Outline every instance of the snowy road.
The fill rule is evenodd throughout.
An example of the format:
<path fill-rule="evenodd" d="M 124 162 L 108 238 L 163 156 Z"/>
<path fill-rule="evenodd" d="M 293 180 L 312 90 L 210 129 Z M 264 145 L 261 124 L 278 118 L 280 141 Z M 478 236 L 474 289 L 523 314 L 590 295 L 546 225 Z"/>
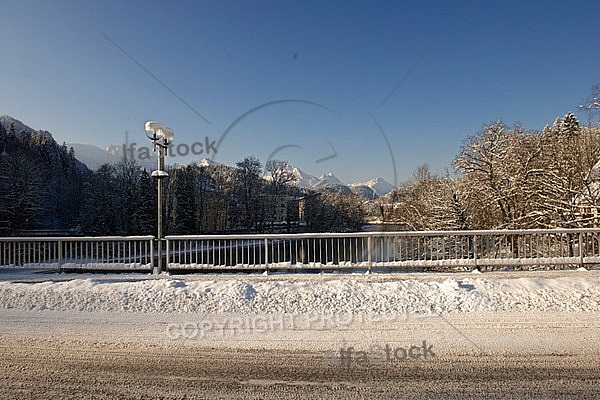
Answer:
<path fill-rule="evenodd" d="M 600 271 L 559 271 L 527 273 L 377 275 L 373 276 L 322 275 L 240 276 L 187 276 L 151 278 L 138 275 L 58 275 L 52 281 L 33 274 L 1 275 L 0 285 L 0 398 L 321 398 L 591 398 L 600 398 Z M 365 351 L 367 362 L 359 364 L 359 352 Z M 175 302 L 183 311 L 176 312 L 168 305 Z M 423 341 L 430 348 L 427 358 Z M 373 357 L 379 348 L 382 358 Z"/>
<path fill-rule="evenodd" d="M 284 398 L 313 399 L 343 399 L 388 398 L 419 399 L 432 398 L 455 399 L 475 398 L 480 399 L 522 398 L 539 399 L 597 399 L 600 395 L 598 355 L 509 355 L 486 357 L 460 354 L 442 356 L 433 363 L 385 364 L 339 368 L 323 367 L 319 353 L 287 351 L 230 350 L 201 348 L 171 348 L 140 343 L 116 343 L 91 341 L 73 342 L 22 339 L 5 339 L 0 346 L 1 398 L 39 399 L 71 398 L 92 399 L 118 398 L 205 399 L 280 399 Z"/>

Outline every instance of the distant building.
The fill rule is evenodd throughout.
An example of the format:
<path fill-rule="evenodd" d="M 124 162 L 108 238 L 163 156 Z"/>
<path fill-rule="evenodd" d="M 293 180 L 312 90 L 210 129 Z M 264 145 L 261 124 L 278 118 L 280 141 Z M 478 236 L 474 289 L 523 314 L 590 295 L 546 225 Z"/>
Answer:
<path fill-rule="evenodd" d="M 600 198 L 600 160 L 591 169 L 586 179 L 587 188 L 584 192 L 577 195 L 575 201 L 578 211 L 578 219 L 587 227 L 592 227 L 596 228 L 600 227 L 600 214 L 599 210 Z"/>
<path fill-rule="evenodd" d="M 265 220 L 271 223 L 284 223 L 297 222 L 301 219 L 300 217 L 299 206 L 301 199 L 291 196 L 281 196 L 267 195 L 262 197 Z"/>

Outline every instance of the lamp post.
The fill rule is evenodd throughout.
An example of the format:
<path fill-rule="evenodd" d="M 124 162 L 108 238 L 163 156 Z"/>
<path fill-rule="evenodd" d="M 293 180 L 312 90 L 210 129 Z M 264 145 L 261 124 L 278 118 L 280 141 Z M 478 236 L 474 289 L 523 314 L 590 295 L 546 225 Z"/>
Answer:
<path fill-rule="evenodd" d="M 152 172 L 151 176 L 157 178 L 158 195 L 157 204 L 157 241 L 158 261 L 156 273 L 159 274 L 162 272 L 162 238 L 163 234 L 162 223 L 162 182 L 164 178 L 168 177 L 168 173 L 164 169 L 164 157 L 169 145 L 174 141 L 174 132 L 172 128 L 169 128 L 158 122 L 154 121 L 149 121 L 145 123 L 146 136 L 152 141 L 153 147 L 153 151 L 158 151 L 158 169 Z"/>

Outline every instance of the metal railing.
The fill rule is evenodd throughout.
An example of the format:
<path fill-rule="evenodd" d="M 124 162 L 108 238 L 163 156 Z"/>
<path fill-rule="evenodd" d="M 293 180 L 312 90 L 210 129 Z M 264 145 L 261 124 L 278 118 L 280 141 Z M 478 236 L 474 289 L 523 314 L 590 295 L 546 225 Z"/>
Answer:
<path fill-rule="evenodd" d="M 364 268 L 370 271 L 374 267 L 397 268 L 426 267 L 445 267 L 474 268 L 504 266 L 519 267 L 539 266 L 600 264 L 599 229 L 514 230 L 462 231 L 383 232 L 303 234 L 229 235 L 167 236 L 167 270 L 208 270 L 217 269 L 236 270 L 259 269 L 269 270 L 278 269 L 294 270 Z"/>
<path fill-rule="evenodd" d="M 438 268 L 442 269 L 465 268 L 493 268 L 503 266 L 522 268 L 534 266 L 581 266 L 600 263 L 600 229 L 555 229 L 547 230 L 434 231 L 408 232 L 379 232 L 300 234 L 166 236 L 166 251 L 161 256 L 166 258 L 166 269 L 171 271 L 184 270 L 318 270 L 332 269 L 341 270 L 384 268 L 403 270 L 414 268 Z M 0 268 L 44 268 L 60 270 L 153 270 L 157 256 L 154 236 L 132 236 L 128 237 L 68 237 L 48 238 L 18 237 L 0 238 Z"/>
<path fill-rule="evenodd" d="M 73 270 L 152 270 L 154 265 L 154 236 L 129 236 L 125 237 L 115 236 L 103 237 L 8 237 L 0 238 L 0 267 L 25 269 L 29 268 L 52 269 L 60 271 Z"/>

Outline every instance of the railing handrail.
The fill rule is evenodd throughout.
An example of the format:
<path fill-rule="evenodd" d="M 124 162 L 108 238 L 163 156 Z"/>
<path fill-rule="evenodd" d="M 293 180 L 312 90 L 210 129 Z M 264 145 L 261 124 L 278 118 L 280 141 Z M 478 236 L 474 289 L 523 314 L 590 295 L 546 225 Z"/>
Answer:
<path fill-rule="evenodd" d="M 498 235 L 537 234 L 550 234 L 554 233 L 558 234 L 569 233 L 589 233 L 596 232 L 600 233 L 600 228 L 555 228 L 551 229 L 524 229 L 520 230 L 516 229 L 482 230 L 454 230 L 422 231 L 384 231 L 362 232 L 330 233 L 301 233 L 237 234 L 218 234 L 196 235 L 168 235 L 164 238 L 168 240 L 221 239 L 280 239 L 303 238 L 329 238 L 362 237 L 401 236 L 452 236 Z"/>
<path fill-rule="evenodd" d="M 487 230 L 448 230 L 414 231 L 389 231 L 355 232 L 333 233 L 329 232 L 309 233 L 274 233 L 262 234 L 258 233 L 254 234 L 211 234 L 189 235 L 167 235 L 164 239 L 173 240 L 200 239 L 229 239 L 233 238 L 242 239 L 276 239 L 281 238 L 285 239 L 296 238 L 323 238 L 366 237 L 373 236 L 377 237 L 386 236 L 447 236 L 500 235 L 533 234 L 538 234 L 555 233 L 559 234 L 566 233 L 587 233 L 596 232 L 600 233 L 600 228 L 555 228 L 553 229 L 509 229 Z M 72 236 L 50 237 L 45 236 L 41 237 L 32 236 L 18 237 L 0 237 L 0 241 L 100 241 L 123 240 L 152 240 L 156 237 L 152 235 L 143 235 L 139 236 Z"/>
<path fill-rule="evenodd" d="M 27 237 L 0 237 L 0 242 L 4 241 L 8 242 L 13 241 L 38 241 L 42 242 L 63 241 L 104 241 L 127 240 L 153 240 L 155 237 L 151 235 L 144 236 L 86 236 L 82 237 L 78 236 L 46 237 L 48 236 L 40 237 L 31 236 Z"/>

